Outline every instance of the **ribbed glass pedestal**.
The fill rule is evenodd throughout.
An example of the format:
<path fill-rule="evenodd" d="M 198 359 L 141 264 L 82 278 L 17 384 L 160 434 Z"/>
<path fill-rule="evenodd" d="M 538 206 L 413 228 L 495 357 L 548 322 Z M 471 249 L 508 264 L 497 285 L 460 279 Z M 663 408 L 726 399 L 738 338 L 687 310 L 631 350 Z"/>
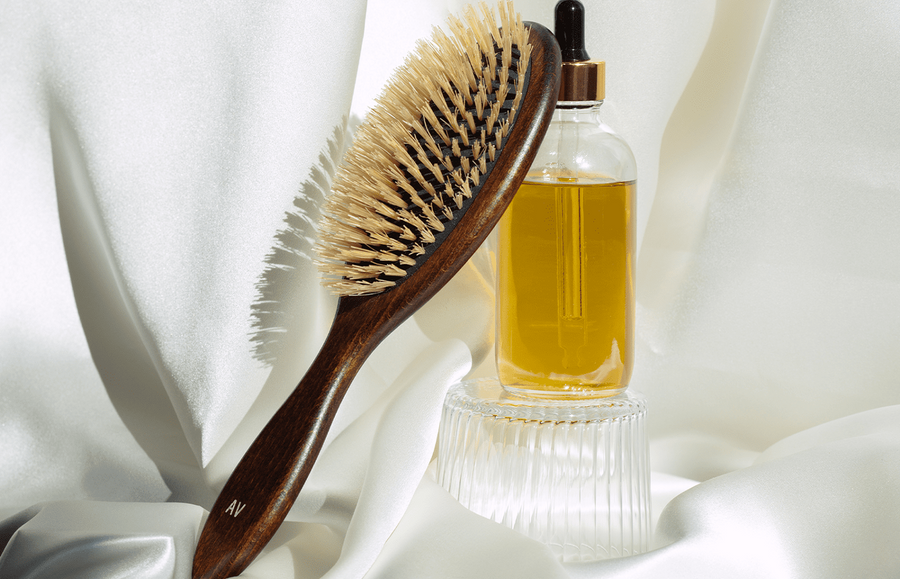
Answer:
<path fill-rule="evenodd" d="M 624 556 L 647 551 L 650 537 L 650 508 L 648 442 L 645 430 L 646 402 L 640 395 L 629 391 L 611 398 L 554 400 L 518 397 L 505 391 L 496 379 L 477 379 L 454 385 L 445 399 L 439 437 L 438 482 L 470 510 L 547 544 L 564 561 L 586 561 Z"/>

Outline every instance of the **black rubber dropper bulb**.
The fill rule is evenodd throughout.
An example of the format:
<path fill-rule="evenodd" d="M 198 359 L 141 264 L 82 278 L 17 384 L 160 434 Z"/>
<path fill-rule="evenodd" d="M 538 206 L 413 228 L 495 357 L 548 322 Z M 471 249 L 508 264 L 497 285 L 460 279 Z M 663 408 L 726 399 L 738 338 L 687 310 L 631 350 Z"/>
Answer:
<path fill-rule="evenodd" d="M 577 62 L 589 60 L 588 54 L 585 48 L 584 33 L 584 6 L 577 0 L 560 0 L 555 7 L 555 28 L 554 33 L 561 49 L 563 62 Z"/>

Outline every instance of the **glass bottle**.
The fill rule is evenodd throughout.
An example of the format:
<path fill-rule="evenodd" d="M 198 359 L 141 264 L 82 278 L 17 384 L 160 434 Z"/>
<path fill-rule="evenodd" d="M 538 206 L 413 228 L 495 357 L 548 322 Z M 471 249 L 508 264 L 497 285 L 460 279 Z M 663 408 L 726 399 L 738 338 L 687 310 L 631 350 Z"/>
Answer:
<path fill-rule="evenodd" d="M 584 48 L 583 7 L 577 0 L 563 0 L 557 4 L 555 32 L 561 46 L 563 59 L 560 94 L 553 120 L 525 180 L 499 225 L 497 309 L 497 364 L 500 381 L 507 390 L 524 395 L 551 397 L 604 397 L 624 392 L 632 374 L 634 351 L 634 280 L 636 164 L 628 144 L 601 121 L 600 110 L 605 94 L 605 62 L 590 60 Z"/>

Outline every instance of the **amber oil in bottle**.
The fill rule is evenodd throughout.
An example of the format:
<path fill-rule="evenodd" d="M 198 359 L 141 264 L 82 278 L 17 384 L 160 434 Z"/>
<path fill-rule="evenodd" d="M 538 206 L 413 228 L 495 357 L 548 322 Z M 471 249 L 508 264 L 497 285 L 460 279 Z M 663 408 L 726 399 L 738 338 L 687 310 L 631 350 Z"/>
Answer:
<path fill-rule="evenodd" d="M 628 385 L 633 362 L 634 292 L 633 273 L 634 229 L 631 223 L 635 181 L 598 183 L 553 183 L 525 182 L 500 225 L 499 291 L 502 301 L 498 309 L 498 371 L 503 384 L 548 394 L 560 392 L 584 395 L 611 395 Z"/>

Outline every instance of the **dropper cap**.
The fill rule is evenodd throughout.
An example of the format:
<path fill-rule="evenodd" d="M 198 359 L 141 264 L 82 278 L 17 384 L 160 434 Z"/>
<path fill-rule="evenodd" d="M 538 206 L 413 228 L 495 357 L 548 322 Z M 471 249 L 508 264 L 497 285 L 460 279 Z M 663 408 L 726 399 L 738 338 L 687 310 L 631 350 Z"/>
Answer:
<path fill-rule="evenodd" d="M 569 102 L 599 101 L 605 99 L 605 61 L 591 60 L 585 48 L 584 33 L 584 6 L 577 0 L 560 0 L 555 7 L 555 35 L 560 45 L 562 56 L 562 71 L 558 101 Z"/>

